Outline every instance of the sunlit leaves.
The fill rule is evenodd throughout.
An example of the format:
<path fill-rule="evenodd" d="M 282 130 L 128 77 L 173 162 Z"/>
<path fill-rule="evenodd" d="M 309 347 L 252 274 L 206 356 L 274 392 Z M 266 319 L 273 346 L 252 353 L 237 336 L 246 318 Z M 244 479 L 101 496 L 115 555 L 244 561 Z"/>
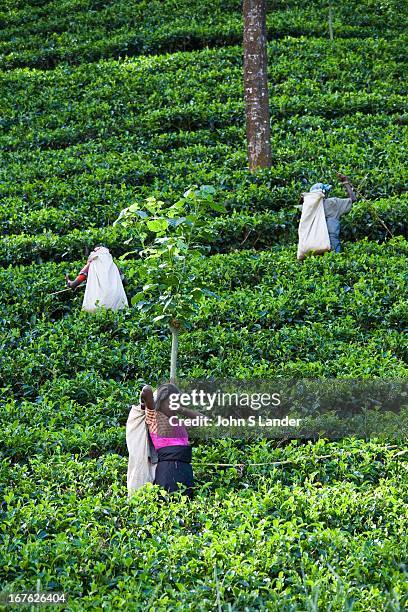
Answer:
<path fill-rule="evenodd" d="M 139 253 L 142 263 L 138 269 L 141 281 L 145 282 L 142 292 L 133 297 L 132 304 L 144 312 L 150 311 L 153 316 L 153 322 L 160 323 L 176 321 L 185 327 L 189 325 L 191 316 L 197 311 L 199 303 L 205 296 L 214 295 L 201 286 L 197 277 L 191 274 L 189 268 L 193 262 L 201 259 L 206 250 L 206 245 L 201 244 L 203 240 L 209 240 L 214 231 L 209 224 L 212 213 L 226 213 L 225 206 L 214 201 L 215 190 L 212 186 L 204 185 L 200 187 L 194 186 L 184 192 L 183 197 L 170 206 L 152 197 L 147 198 L 143 204 L 144 211 L 138 203 L 122 211 L 116 222 L 136 231 L 136 242 L 140 241 L 143 247 Z"/>

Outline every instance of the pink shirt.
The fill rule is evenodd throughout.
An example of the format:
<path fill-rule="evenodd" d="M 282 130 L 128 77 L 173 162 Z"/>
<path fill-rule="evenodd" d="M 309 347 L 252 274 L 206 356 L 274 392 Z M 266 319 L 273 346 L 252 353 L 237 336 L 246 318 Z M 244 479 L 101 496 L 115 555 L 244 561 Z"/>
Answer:
<path fill-rule="evenodd" d="M 188 434 L 186 428 L 182 425 L 171 425 L 168 417 L 161 412 L 154 410 L 150 410 L 146 408 L 145 410 L 146 416 L 146 422 L 152 442 L 156 450 L 170 446 L 189 446 Z"/>

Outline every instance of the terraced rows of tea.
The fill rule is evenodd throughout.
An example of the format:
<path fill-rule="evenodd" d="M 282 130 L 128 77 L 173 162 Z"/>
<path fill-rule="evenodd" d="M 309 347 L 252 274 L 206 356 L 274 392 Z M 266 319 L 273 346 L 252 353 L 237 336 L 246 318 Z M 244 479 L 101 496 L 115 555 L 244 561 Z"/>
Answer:
<path fill-rule="evenodd" d="M 240 2 L 124 2 L 120 0 L 5 0 L 0 13 L 0 224 L 3 232 L 0 241 L 0 424 L 0 591 L 64 591 L 70 595 L 68 609 L 235 610 L 402 610 L 407 604 L 407 443 L 408 419 L 401 415 L 401 439 L 376 438 L 313 442 L 227 439 L 193 443 L 193 465 L 198 484 L 194 500 L 164 500 L 149 486 L 127 501 L 125 425 L 129 408 L 145 383 L 156 384 L 168 376 L 170 334 L 135 308 L 122 312 L 81 313 L 81 293 L 50 295 L 64 287 L 65 273 L 76 274 L 92 247 L 103 242 L 117 258 L 128 251 L 132 231 L 113 224 L 121 210 L 152 195 L 171 205 L 190 185 L 213 185 L 216 201 L 224 204 L 229 214 L 209 216 L 208 225 L 215 230 L 205 260 L 192 266 L 215 296 L 204 299 L 189 331 L 180 335 L 180 378 L 407 378 L 407 216 L 406 169 L 407 132 L 405 7 L 393 0 L 336 3 L 333 7 L 334 41 L 328 40 L 327 3 L 269 2 L 268 21 L 272 167 L 251 175 L 247 169 L 242 72 L 242 19 Z M 299 194 L 320 179 L 334 185 L 334 195 L 343 196 L 335 171 L 348 173 L 360 196 L 342 225 L 343 252 L 296 261 Z M 129 297 L 141 291 L 138 257 L 122 261 Z M 212 463 L 249 464 L 242 473 L 233 467 L 216 468 Z"/>

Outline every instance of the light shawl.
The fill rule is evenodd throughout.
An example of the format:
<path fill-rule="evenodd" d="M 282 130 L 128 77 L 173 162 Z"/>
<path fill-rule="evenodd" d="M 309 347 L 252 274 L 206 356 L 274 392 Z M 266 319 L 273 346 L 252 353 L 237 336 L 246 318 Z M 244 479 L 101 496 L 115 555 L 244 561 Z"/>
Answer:
<path fill-rule="evenodd" d="M 128 496 L 131 497 L 135 491 L 148 482 L 154 483 L 157 459 L 157 454 L 150 440 L 146 424 L 145 415 L 145 410 L 138 406 L 134 405 L 131 407 L 126 426 L 126 442 L 129 455 L 127 477 Z"/>
<path fill-rule="evenodd" d="M 119 271 L 109 251 L 106 247 L 98 247 L 89 255 L 88 262 L 90 263 L 82 309 L 89 312 L 93 312 L 99 307 L 104 307 L 115 311 L 128 307 L 128 301 L 123 286 Z"/>
<path fill-rule="evenodd" d="M 316 254 L 320 254 L 330 250 L 330 240 L 325 215 L 323 203 L 324 199 L 324 192 L 321 190 L 316 190 L 312 192 L 303 193 L 303 201 L 302 212 L 298 230 L 298 245 L 297 258 L 300 260 L 304 259 L 308 253 L 313 252 Z"/>

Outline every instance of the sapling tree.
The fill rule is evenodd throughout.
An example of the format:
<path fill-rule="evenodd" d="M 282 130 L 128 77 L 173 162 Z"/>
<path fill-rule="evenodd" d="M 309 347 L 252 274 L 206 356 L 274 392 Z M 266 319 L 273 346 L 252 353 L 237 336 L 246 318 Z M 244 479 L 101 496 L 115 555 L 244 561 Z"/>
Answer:
<path fill-rule="evenodd" d="M 329 37 L 332 42 L 334 40 L 333 27 L 333 9 L 332 2 L 333 1 L 329 0 L 328 15 L 328 16 Z"/>
<path fill-rule="evenodd" d="M 194 186 L 184 193 L 183 197 L 170 206 L 166 206 L 164 202 L 152 197 L 147 198 L 142 206 L 135 204 L 123 210 L 116 222 L 133 229 L 132 237 L 128 242 L 135 240 L 140 250 L 128 252 L 123 258 L 138 251 L 141 261 L 139 272 L 143 286 L 142 291 L 133 297 L 132 305 L 153 317 L 153 323 L 168 324 L 172 337 L 170 368 L 170 381 L 175 382 L 177 378 L 178 337 L 181 330 L 191 328 L 191 317 L 197 312 L 200 302 L 205 295 L 215 295 L 206 289 L 194 271 L 194 263 L 204 257 L 209 247 L 202 244 L 211 238 L 212 232 L 210 221 L 212 212 L 225 213 L 225 207 L 214 200 L 214 187 L 205 185 L 200 187 Z"/>

